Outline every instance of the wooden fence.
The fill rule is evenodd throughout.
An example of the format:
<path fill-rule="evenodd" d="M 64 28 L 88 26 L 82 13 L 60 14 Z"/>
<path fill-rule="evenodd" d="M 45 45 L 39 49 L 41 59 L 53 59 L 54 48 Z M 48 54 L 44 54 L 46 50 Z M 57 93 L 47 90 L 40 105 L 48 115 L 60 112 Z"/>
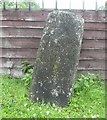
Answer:
<path fill-rule="evenodd" d="M 45 23 L 48 13 L 52 11 L 53 10 L 48 10 L 44 9 L 44 10 L 29 11 L 15 10 L 3 10 L 2 13 L 2 17 L 0 21 L 2 22 L 1 29 L 2 30 L 0 36 L 1 37 L 0 42 L 0 48 L 1 52 L 0 57 L 0 72 L 4 72 L 5 71 L 10 74 L 17 76 L 21 76 L 22 74 L 21 70 L 20 65 L 22 61 L 27 60 L 32 63 L 34 63 L 39 45 L 40 40 Z M 83 17 L 85 21 L 84 28 L 84 34 L 80 59 L 79 63 L 78 72 L 86 72 L 99 73 L 104 79 L 107 72 L 107 68 L 106 70 L 105 65 L 107 61 L 105 56 L 106 52 L 105 45 L 107 39 L 105 35 L 107 31 L 106 27 L 106 23 L 105 18 L 106 20 L 105 12 L 103 11 L 94 11 L 74 10 L 70 10 L 80 15 Z"/>

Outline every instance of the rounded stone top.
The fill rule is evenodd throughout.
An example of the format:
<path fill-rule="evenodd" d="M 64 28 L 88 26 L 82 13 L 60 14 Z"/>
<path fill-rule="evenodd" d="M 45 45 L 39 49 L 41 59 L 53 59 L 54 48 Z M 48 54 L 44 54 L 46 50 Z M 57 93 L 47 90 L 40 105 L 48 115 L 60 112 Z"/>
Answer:
<path fill-rule="evenodd" d="M 70 19 L 74 19 L 75 22 L 77 22 L 77 21 L 79 22 L 80 21 L 81 24 L 83 24 L 84 23 L 84 19 L 82 18 L 83 17 L 74 13 L 75 12 L 67 11 L 67 10 L 53 10 L 51 13 L 49 13 L 48 17 L 47 17 L 47 22 L 49 17 L 49 20 L 51 20 L 52 19 L 53 20 L 54 19 L 55 20 L 55 17 L 57 20 L 58 18 L 61 19 L 61 21 L 64 20 L 64 18 L 68 18 L 68 20 L 67 21 L 69 21 Z M 49 22 L 50 22 L 50 21 Z"/>

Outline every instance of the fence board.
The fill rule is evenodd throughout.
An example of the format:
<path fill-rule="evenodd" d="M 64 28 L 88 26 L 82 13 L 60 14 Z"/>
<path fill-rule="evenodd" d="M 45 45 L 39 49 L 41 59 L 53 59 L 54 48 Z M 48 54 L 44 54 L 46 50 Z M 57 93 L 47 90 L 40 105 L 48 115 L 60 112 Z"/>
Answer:
<path fill-rule="evenodd" d="M 37 49 L 16 49 L 18 48 L 14 49 L 16 48 L 10 48 L 12 49 L 6 48 L 7 49 L 2 48 L 2 56 L 0 53 L 0 57 L 11 58 L 35 58 L 35 57 L 37 53 Z"/>
<path fill-rule="evenodd" d="M 80 56 L 82 58 L 98 58 L 96 59 L 101 58 L 105 59 L 103 58 L 105 58 L 105 53 L 106 55 L 105 50 L 100 49 L 102 50 L 97 50 L 93 49 L 91 50 L 82 50 Z"/>
<path fill-rule="evenodd" d="M 34 29 L 30 28 L 32 29 L 28 28 L 14 28 L 16 27 L 12 28 L 8 27 L 6 28 L 2 28 L 2 35 L 5 36 L 41 36 L 42 34 L 43 29 L 42 31 L 42 29 L 35 29 L 37 28 Z"/>
<path fill-rule="evenodd" d="M 2 40 L 2 44 L 0 44 L 0 46 L 2 46 L 4 48 L 28 48 L 29 49 L 34 48 L 38 48 L 40 43 L 40 39 L 36 38 L 38 39 L 34 38 L 29 38 L 31 39 L 25 38 L 5 38 L 3 39 Z"/>
<path fill-rule="evenodd" d="M 30 26 L 28 25 L 36 27 L 41 27 L 45 26 L 45 21 L 32 21 L 28 20 L 30 21 L 22 20 L 10 20 L 6 21 L 8 20 L 3 20 L 2 23 L 3 26 L 15 26 L 13 27 L 18 26 Z"/>

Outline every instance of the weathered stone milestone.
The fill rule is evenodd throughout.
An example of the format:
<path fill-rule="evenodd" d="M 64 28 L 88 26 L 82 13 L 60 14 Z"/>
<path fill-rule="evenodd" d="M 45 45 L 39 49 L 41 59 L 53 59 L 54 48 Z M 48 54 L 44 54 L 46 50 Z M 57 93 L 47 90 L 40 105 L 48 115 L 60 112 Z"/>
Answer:
<path fill-rule="evenodd" d="M 77 64 L 78 66 L 80 52 L 82 39 L 83 33 L 83 19 L 80 17 L 69 11 L 60 11 L 56 10 L 52 12 L 51 12 L 48 16 L 45 28 L 44 27 L 43 35 L 41 39 L 40 46 L 37 54 L 37 58 L 34 66 L 33 80 L 32 78 L 30 89 L 30 98 L 34 101 L 42 102 L 43 99 L 45 103 L 49 103 L 53 104 L 53 103 L 60 106 L 66 106 L 69 100 L 70 97 L 71 99 L 73 84 L 74 86 L 74 81 L 77 69 Z"/>

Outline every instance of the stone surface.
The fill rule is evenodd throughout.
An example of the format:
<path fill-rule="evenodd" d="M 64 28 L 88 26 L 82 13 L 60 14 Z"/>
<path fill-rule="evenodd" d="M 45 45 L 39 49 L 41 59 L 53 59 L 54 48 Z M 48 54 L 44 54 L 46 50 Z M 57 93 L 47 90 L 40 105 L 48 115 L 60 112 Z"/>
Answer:
<path fill-rule="evenodd" d="M 78 16 L 71 12 L 67 11 L 52 11 L 48 16 L 45 28 L 44 27 L 43 35 L 41 39 L 40 46 L 38 52 L 34 70 L 33 77 L 30 88 L 30 97 L 33 101 L 37 101 L 42 102 L 43 99 L 45 103 L 51 102 L 49 103 L 54 104 L 61 106 L 66 106 L 72 94 L 72 90 L 74 82 L 74 80 L 76 72 L 79 59 L 81 44 L 83 33 L 83 19 L 79 16 Z"/>

